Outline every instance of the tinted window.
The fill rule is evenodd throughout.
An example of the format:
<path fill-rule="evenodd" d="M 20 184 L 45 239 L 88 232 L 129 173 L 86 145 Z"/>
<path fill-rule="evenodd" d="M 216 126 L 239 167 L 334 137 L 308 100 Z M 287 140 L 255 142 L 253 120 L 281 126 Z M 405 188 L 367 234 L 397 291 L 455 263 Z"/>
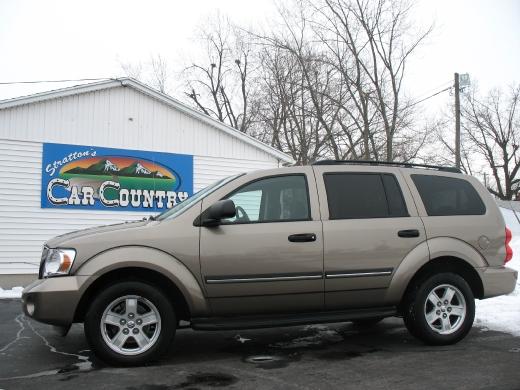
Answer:
<path fill-rule="evenodd" d="M 246 185 L 227 197 L 229 199 L 233 200 L 237 209 L 237 213 L 236 217 L 224 221 L 228 223 L 269 222 L 305 220 L 310 219 L 309 203 L 306 180 L 303 175 L 291 175 L 287 176 L 279 176 L 258 180 Z"/>
<path fill-rule="evenodd" d="M 381 175 L 382 176 L 385 189 L 387 197 L 389 212 L 389 217 L 397 217 L 408 216 L 408 214 L 401 190 L 398 184 L 397 180 L 394 175 L 388 174 Z"/>
<path fill-rule="evenodd" d="M 429 175 L 411 175 L 422 199 L 424 205 L 429 216 L 469 215 L 480 215 L 484 214 L 486 210 L 484 204 L 476 191 L 470 183 L 463 179 L 448 177 Z"/>
<path fill-rule="evenodd" d="M 393 175 L 385 174 L 332 173 L 323 175 L 326 188 L 329 210 L 329 219 L 338 219 L 373 218 L 396 217 L 408 216 L 406 208 L 398 183 Z"/>

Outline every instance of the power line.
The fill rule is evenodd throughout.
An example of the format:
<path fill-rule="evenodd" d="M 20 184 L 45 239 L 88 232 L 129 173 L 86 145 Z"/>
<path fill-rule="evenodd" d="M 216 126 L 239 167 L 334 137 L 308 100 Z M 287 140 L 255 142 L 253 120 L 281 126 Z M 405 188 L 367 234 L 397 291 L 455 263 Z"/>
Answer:
<path fill-rule="evenodd" d="M 477 103 L 484 108 L 488 109 L 486 110 L 491 110 L 492 108 L 488 105 L 486 104 L 481 102 L 473 97 L 466 97 L 466 98 L 468 101 Z"/>
<path fill-rule="evenodd" d="M 55 83 L 75 82 L 90 81 L 98 81 L 109 80 L 113 78 L 82 78 L 80 79 L 72 79 L 50 80 L 42 80 L 24 81 L 20 81 L 0 82 L 0 85 L 6 85 L 27 84 Z M 450 85 L 449 87 L 430 95 L 415 102 L 407 107 L 412 107 L 425 101 L 435 96 L 452 88 Z M 442 85 L 447 83 L 443 83 Z"/>
<path fill-rule="evenodd" d="M 109 80 L 112 78 L 83 78 L 81 79 L 73 79 L 51 80 L 46 80 L 24 81 L 20 81 L 4 82 L 0 82 L 0 85 L 4 85 L 25 84 L 29 84 L 50 83 L 60 83 L 69 82 L 90 81 L 98 81 Z"/>
<path fill-rule="evenodd" d="M 430 94 L 444 87 L 450 86 L 453 84 L 453 80 L 449 80 L 445 82 L 429 89 L 417 95 L 416 96 L 417 99 L 421 99 L 421 98 Z"/>
<path fill-rule="evenodd" d="M 424 98 L 417 101 L 409 105 L 408 107 L 412 107 L 425 101 L 446 91 L 450 90 L 453 87 L 451 86 L 448 87 L 437 92 Z"/>

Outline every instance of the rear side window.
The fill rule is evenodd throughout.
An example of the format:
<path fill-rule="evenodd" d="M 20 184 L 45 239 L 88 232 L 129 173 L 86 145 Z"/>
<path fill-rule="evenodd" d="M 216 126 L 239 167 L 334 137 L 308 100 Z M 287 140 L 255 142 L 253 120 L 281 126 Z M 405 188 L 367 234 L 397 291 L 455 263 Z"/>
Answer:
<path fill-rule="evenodd" d="M 486 211 L 485 205 L 475 189 L 467 180 L 450 177 L 413 174 L 411 177 L 420 194 L 427 213 L 430 216 L 470 215 L 483 215 Z"/>
<path fill-rule="evenodd" d="M 390 174 L 364 173 L 325 173 L 324 179 L 327 195 L 330 219 L 350 219 L 373 218 L 404 217 L 408 215 L 403 197 L 395 176 Z"/>

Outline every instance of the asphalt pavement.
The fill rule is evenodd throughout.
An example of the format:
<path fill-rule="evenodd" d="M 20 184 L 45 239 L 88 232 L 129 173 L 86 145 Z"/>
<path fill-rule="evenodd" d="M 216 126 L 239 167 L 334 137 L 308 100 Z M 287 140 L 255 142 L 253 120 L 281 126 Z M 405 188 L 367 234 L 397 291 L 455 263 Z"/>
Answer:
<path fill-rule="evenodd" d="M 170 353 L 160 361 L 144 367 L 130 368 L 113 368 L 102 363 L 93 356 L 86 342 L 81 325 L 74 325 L 66 338 L 60 337 L 49 326 L 32 321 L 23 315 L 19 300 L 0 300 L 0 389 L 102 389 L 149 390 L 222 388 L 227 389 L 489 389 L 520 389 L 520 338 L 475 326 L 466 339 L 456 345 L 444 347 L 426 346 L 408 334 L 401 320 L 396 318 L 387 319 L 372 328 L 360 329 L 348 323 L 243 331 L 209 332 L 197 332 L 187 329 L 178 331 Z"/>

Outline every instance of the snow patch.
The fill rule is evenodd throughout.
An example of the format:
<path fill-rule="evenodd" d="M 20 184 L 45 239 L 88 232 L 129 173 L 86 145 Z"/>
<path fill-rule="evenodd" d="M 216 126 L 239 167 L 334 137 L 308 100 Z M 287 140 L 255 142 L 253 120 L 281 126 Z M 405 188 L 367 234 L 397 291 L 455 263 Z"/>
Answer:
<path fill-rule="evenodd" d="M 23 289 L 23 287 L 14 287 L 13 288 L 9 290 L 5 290 L 0 287 L 0 299 L 6 299 L 21 298 Z"/>
<path fill-rule="evenodd" d="M 105 173 L 106 172 L 115 171 L 119 171 L 119 169 L 116 164 L 115 164 L 108 160 L 106 160 L 104 168 Z"/>
<path fill-rule="evenodd" d="M 235 335 L 234 339 L 243 344 L 244 343 L 248 341 L 251 341 L 251 339 L 242 337 L 240 334 L 236 334 L 238 335 Z"/>
<path fill-rule="evenodd" d="M 303 327 L 303 331 L 309 331 L 315 333 L 308 336 L 300 337 L 287 341 L 270 344 L 270 347 L 285 349 L 296 349 L 329 344 L 334 344 L 342 341 L 343 337 L 335 330 L 331 329 L 324 325 L 311 325 Z"/>
<path fill-rule="evenodd" d="M 148 175 L 152 173 L 142 165 L 139 163 L 137 163 L 136 168 L 135 170 L 137 174 L 144 174 Z"/>
<path fill-rule="evenodd" d="M 475 324 L 487 330 L 495 330 L 510 333 L 516 336 L 520 336 L 520 278 L 515 289 L 511 294 L 483 300 L 476 300 L 476 313 Z M 513 259 L 505 265 L 508 267 L 514 269 L 520 272 L 520 224 L 513 211 L 508 209 L 501 208 L 506 224 L 512 232 L 513 238 L 510 245 L 513 249 Z"/>

